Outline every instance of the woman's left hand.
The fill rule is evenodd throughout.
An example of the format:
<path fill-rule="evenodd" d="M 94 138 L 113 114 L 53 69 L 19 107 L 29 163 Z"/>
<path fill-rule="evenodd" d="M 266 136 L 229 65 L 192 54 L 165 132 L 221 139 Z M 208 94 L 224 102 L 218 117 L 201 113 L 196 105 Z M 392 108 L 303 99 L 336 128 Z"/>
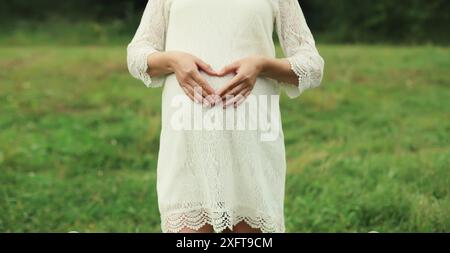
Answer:
<path fill-rule="evenodd" d="M 251 93 L 255 85 L 257 77 L 261 72 L 263 68 L 265 58 L 261 56 L 251 56 L 239 60 L 228 65 L 216 74 L 222 76 L 232 73 L 235 74 L 231 81 L 216 91 L 216 94 L 220 96 L 225 102 L 223 107 L 225 108 L 233 104 L 235 108 L 236 107 L 243 102 Z"/>

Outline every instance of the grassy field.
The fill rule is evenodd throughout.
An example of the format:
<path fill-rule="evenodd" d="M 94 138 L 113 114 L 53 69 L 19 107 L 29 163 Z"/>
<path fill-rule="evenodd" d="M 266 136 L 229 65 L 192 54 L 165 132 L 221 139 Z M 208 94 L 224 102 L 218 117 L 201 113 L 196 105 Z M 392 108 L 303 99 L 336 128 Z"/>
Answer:
<path fill-rule="evenodd" d="M 321 45 L 320 50 L 326 61 L 326 72 L 322 87 L 305 92 L 299 99 L 291 100 L 284 96 L 282 100 L 282 110 L 287 149 L 288 169 L 286 196 L 286 225 L 289 232 L 347 232 L 450 231 L 450 48 L 426 47 L 345 46 Z M 160 232 L 155 187 L 155 170 L 159 139 L 161 89 L 148 89 L 140 82 L 131 78 L 126 70 L 125 47 L 63 47 L 0 47 L 0 232 L 70 231 Z"/>

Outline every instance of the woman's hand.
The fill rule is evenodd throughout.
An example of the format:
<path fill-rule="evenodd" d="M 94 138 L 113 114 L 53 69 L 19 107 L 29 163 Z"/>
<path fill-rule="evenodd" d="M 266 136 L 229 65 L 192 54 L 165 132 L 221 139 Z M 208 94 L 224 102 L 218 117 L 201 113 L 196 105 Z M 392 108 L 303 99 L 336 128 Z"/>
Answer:
<path fill-rule="evenodd" d="M 169 51 L 167 52 L 169 59 L 169 67 L 171 72 L 175 73 L 177 79 L 181 87 L 189 98 L 195 102 L 200 103 L 202 100 L 204 104 L 212 106 L 216 103 L 215 95 L 215 91 L 201 75 L 199 71 L 203 71 L 209 75 L 214 76 L 218 76 L 218 73 L 212 69 L 210 65 L 206 63 L 197 57 L 187 53 L 176 51 Z"/>
<path fill-rule="evenodd" d="M 251 56 L 239 60 L 230 64 L 230 65 L 224 67 L 218 74 L 219 76 L 223 76 L 231 73 L 236 74 L 231 81 L 219 89 L 216 94 L 220 96 L 225 102 L 223 107 L 225 108 L 233 104 L 236 107 L 243 102 L 249 96 L 255 85 L 257 77 L 262 72 L 264 64 L 266 60 L 265 57 L 259 56 Z"/>

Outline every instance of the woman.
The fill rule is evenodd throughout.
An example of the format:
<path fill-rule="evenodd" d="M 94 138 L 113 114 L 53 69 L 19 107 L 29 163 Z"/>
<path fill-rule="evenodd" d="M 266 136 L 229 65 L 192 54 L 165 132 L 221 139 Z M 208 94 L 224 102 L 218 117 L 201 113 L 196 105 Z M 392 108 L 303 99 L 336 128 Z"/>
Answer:
<path fill-rule="evenodd" d="M 144 82 L 147 87 L 158 87 L 164 85 L 162 96 L 162 125 L 157 172 L 157 190 L 162 232 L 284 232 L 284 194 L 286 165 L 283 134 L 279 110 L 278 96 L 282 88 L 290 98 L 298 97 L 305 89 L 318 86 L 321 82 L 324 62 L 318 53 L 312 36 L 297 0 L 149 0 L 138 29 L 128 48 L 128 67 L 131 74 Z M 235 120 L 226 128 L 205 128 L 207 120 L 203 117 L 196 117 L 197 113 L 215 115 L 217 122 Z M 275 29 L 287 58 L 276 59 L 272 34 Z M 255 128 L 247 127 L 236 129 L 236 124 L 255 121 L 255 114 L 271 122 Z M 242 117 L 236 116 L 246 104 L 257 104 Z M 273 132 L 269 139 L 261 137 L 268 131 Z M 233 116 L 223 118 L 222 112 Z M 266 109 L 269 103 L 272 109 Z"/>

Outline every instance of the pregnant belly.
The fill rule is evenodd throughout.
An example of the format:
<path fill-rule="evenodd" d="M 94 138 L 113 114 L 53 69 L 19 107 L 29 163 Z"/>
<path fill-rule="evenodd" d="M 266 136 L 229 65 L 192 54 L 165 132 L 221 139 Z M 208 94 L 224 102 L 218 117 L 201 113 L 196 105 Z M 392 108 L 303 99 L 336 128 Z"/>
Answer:
<path fill-rule="evenodd" d="M 279 95 L 279 90 L 278 83 L 274 80 L 266 78 L 257 78 L 256 83 L 252 92 L 253 95 Z M 163 100 L 168 100 L 172 98 L 177 95 L 184 94 L 183 90 L 180 86 L 175 74 L 167 75 L 166 81 L 164 85 L 163 96 Z M 203 77 L 214 90 L 217 90 L 226 85 L 231 81 L 234 76 L 231 74 L 226 76 L 220 77 L 211 76 L 205 73 L 201 72 L 201 74 Z"/>
<path fill-rule="evenodd" d="M 207 122 L 214 122 L 208 117 L 222 118 L 218 121 L 223 123 L 217 128 L 213 128 L 216 130 L 225 130 L 224 126 L 233 126 L 233 129 L 240 129 L 239 126 L 249 126 L 250 122 L 261 122 L 252 120 L 254 114 L 257 117 L 263 117 L 263 119 L 268 119 L 270 124 L 274 122 L 274 133 L 278 133 L 279 129 L 279 109 L 278 98 L 271 95 L 279 95 L 279 90 L 277 82 L 271 79 L 263 78 L 258 78 L 250 96 L 247 98 L 248 106 L 246 102 L 233 110 L 238 110 L 244 108 L 243 114 L 235 113 L 230 119 L 225 113 L 221 106 L 205 107 L 194 103 L 189 99 L 180 86 L 174 74 L 167 77 L 164 87 L 162 99 L 162 128 L 172 130 L 188 130 L 195 129 L 201 130 L 204 125 L 216 127 L 215 123 L 204 123 Z M 216 90 L 227 84 L 233 78 L 233 74 L 223 77 L 215 77 L 209 76 L 203 73 L 204 77 L 213 89 Z M 269 128 L 265 127 L 261 129 L 272 129 L 271 124 Z M 200 125 L 200 129 L 195 127 Z M 248 130 L 257 130 L 248 128 Z M 266 103 L 260 104 L 265 101 Z"/>

